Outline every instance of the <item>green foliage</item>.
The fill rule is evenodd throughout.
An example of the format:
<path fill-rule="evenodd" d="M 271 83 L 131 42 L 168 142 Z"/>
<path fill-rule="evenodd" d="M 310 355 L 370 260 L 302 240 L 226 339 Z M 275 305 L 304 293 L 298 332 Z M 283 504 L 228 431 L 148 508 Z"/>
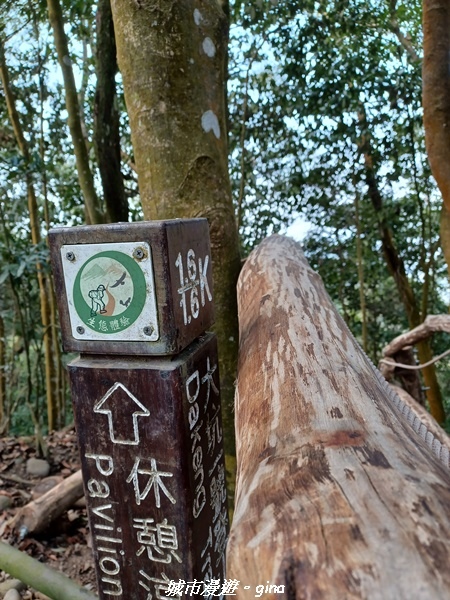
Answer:
<path fill-rule="evenodd" d="M 308 258 L 324 279 L 327 288 L 355 335 L 361 336 L 362 319 L 357 268 L 355 198 L 359 198 L 364 291 L 369 335 L 369 353 L 375 360 L 385 344 L 408 327 L 404 310 L 381 250 L 380 225 L 387 222 L 424 315 L 443 309 L 441 297 L 447 285 L 438 234 L 438 220 L 441 201 L 431 178 L 425 151 L 421 103 L 421 2 L 399 4 L 357 0 L 305 0 L 301 2 L 234 2 L 230 67 L 230 162 L 239 222 L 247 252 L 267 234 L 284 229 L 298 214 L 311 224 L 303 246 Z M 383 205 L 375 211 L 367 186 L 367 151 Z"/>
<path fill-rule="evenodd" d="M 40 326 L 39 301 L 36 279 L 36 262 L 45 264 L 48 257 L 48 250 L 44 242 L 36 247 L 29 244 L 29 234 L 22 206 L 17 202 L 8 203 L 8 192 L 4 191 L 0 205 L 0 284 L 2 291 L 0 302 L 0 310 L 5 326 L 5 355 L 6 395 L 3 408 L 6 422 L 13 432 L 23 434 L 35 433 L 35 419 L 43 426 L 45 419 L 45 393 L 43 385 L 42 330 Z"/>
<path fill-rule="evenodd" d="M 353 0 L 258 0 L 251 2 L 236 0 L 230 4 L 229 119 L 230 170 L 244 255 L 269 233 L 282 232 L 299 215 L 311 225 L 303 246 L 312 266 L 319 271 L 330 294 L 355 335 L 362 339 L 363 314 L 359 288 L 363 285 L 370 354 L 376 360 L 383 345 L 408 327 L 405 312 L 381 250 L 380 225 L 387 222 L 423 313 L 446 312 L 447 281 L 438 236 L 440 200 L 426 160 L 421 103 L 421 5 L 419 0 L 392 2 Z M 37 197 L 43 240 L 49 227 L 84 223 L 84 203 L 78 182 L 58 64 L 48 21 L 45 2 L 3 1 L 0 27 L 12 86 L 31 157 L 27 163 L 19 152 L 0 85 L 0 179 L 1 183 L 0 270 L 0 312 L 5 321 L 7 392 L 6 409 L 13 431 L 32 430 L 31 411 L 45 425 L 43 357 L 35 263 L 48 264 L 46 244 L 31 246 L 26 182 L 31 178 Z M 80 95 L 86 139 L 98 194 L 103 195 L 93 145 L 93 111 L 96 79 L 95 48 L 95 1 L 63 1 L 72 62 Z M 124 180 L 132 219 L 142 218 L 128 120 L 120 79 L 117 75 Z M 367 148 L 383 205 L 376 211 L 367 190 Z M 439 365 L 439 379 L 446 390 L 450 378 L 448 360 Z M 361 243 L 363 282 L 358 275 L 357 240 Z M 436 354 L 449 341 L 442 336 L 433 343 Z M 355 199 L 359 199 L 359 232 L 356 217 Z"/>
<path fill-rule="evenodd" d="M 39 0 L 34 2 L 4 0 L 0 17 L 0 31 L 11 87 L 30 156 L 28 161 L 20 152 L 5 101 L 5 91 L 0 84 L 0 178 L 1 184 L 0 221 L 0 309 L 5 325 L 6 363 L 4 372 L 6 377 L 6 397 L 2 401 L 6 422 L 0 425 L 14 433 L 32 432 L 37 425 L 45 429 L 46 420 L 44 352 L 36 268 L 37 263 L 50 276 L 46 238 L 48 229 L 55 226 L 73 226 L 85 223 L 85 208 L 77 174 L 74 153 L 69 132 L 64 90 L 47 13 L 47 2 Z M 93 143 L 94 103 L 96 80 L 95 48 L 97 3 L 90 0 L 71 2 L 62 2 L 67 34 L 70 40 L 70 54 L 79 93 L 84 131 L 98 195 L 103 196 Z M 133 157 L 130 134 L 120 77 L 117 77 L 118 101 L 121 111 L 122 149 L 126 158 L 123 165 L 126 189 L 132 218 L 142 218 L 137 190 L 137 177 L 132 167 Z M 30 181 L 36 195 L 42 243 L 37 246 L 32 245 L 27 194 Z M 70 418 L 70 402 L 67 394 L 62 411 Z"/>

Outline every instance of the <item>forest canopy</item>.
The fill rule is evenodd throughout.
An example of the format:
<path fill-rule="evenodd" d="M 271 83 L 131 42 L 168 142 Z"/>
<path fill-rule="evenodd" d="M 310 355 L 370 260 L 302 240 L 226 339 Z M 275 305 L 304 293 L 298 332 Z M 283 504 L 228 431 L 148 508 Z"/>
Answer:
<path fill-rule="evenodd" d="M 320 273 L 332 298 L 349 327 L 372 360 L 377 361 L 384 346 L 396 335 L 421 323 L 427 315 L 448 311 L 448 274 L 439 233 L 443 198 L 430 171 L 425 142 L 422 100 L 424 44 L 420 1 L 374 0 L 229 1 L 228 77 L 227 81 L 229 169 L 236 220 L 243 258 L 269 233 L 286 232 L 293 222 L 304 223 L 303 246 L 310 264 Z M 109 1 L 3 0 L 0 21 L 0 256 L 0 431 L 13 433 L 59 428 L 72 419 L 64 366 L 70 358 L 61 351 L 46 237 L 51 227 L 143 219 L 135 160 L 121 74 L 118 67 L 111 11 Z M 448 389 L 450 365 L 445 359 L 437 365 L 437 381 L 446 414 L 450 413 Z M 418 348 L 420 362 L 447 349 L 448 338 L 440 333 L 428 348 Z M 425 380 L 424 388 L 436 385 Z"/>

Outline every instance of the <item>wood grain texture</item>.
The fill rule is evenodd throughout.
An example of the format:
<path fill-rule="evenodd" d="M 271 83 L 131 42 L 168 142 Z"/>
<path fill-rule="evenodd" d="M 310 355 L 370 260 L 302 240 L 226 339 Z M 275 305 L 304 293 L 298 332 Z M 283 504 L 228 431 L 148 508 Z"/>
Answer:
<path fill-rule="evenodd" d="M 240 331 L 240 351 L 236 401 L 236 423 L 238 468 L 235 512 L 228 548 L 228 577 L 241 580 L 237 598 L 255 598 L 255 586 L 268 582 L 284 587 L 284 593 L 265 593 L 263 598 L 310 599 L 438 599 L 450 596 L 449 546 L 450 542 L 450 478 L 447 446 L 438 441 L 404 406 L 363 353 L 329 299 L 319 276 L 309 267 L 297 242 L 275 235 L 265 240 L 249 257 L 241 273 L 238 288 Z"/>

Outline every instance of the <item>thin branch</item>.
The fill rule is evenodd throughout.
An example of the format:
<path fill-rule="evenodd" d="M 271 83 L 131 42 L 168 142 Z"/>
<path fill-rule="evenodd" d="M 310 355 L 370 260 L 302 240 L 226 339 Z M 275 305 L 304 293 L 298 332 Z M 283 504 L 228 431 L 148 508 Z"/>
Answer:
<path fill-rule="evenodd" d="M 421 59 L 415 50 L 413 45 L 408 37 L 404 35 L 400 29 L 397 17 L 396 4 L 397 6 L 397 0 L 390 0 L 390 26 L 391 30 L 397 37 L 401 45 L 407 53 L 408 56 L 412 63 L 417 63 L 421 61 Z"/>
<path fill-rule="evenodd" d="M 246 125 L 248 110 L 249 87 L 250 73 L 253 63 L 256 59 L 261 48 L 266 40 L 266 36 L 264 34 L 259 45 L 253 49 L 246 72 L 244 92 L 244 99 L 242 113 L 242 119 L 240 137 L 240 148 L 241 152 L 240 165 L 240 182 L 238 199 L 237 204 L 237 223 L 238 231 L 242 223 L 243 202 L 245 190 L 245 164 L 246 150 L 245 145 Z"/>
<path fill-rule="evenodd" d="M 380 359 L 379 363 L 383 363 L 396 368 L 400 367 L 404 369 L 411 370 L 419 370 L 427 367 L 437 362 L 450 354 L 450 349 L 447 349 L 446 351 L 430 360 L 425 363 L 416 365 L 411 365 L 404 363 L 399 363 L 395 361 L 386 359 Z"/>

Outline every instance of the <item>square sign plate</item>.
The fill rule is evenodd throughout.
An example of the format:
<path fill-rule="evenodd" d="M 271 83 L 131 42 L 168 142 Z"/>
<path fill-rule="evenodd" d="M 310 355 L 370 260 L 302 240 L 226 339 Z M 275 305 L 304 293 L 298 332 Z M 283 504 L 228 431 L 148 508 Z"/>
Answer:
<path fill-rule="evenodd" d="M 148 243 L 144 242 L 113 243 L 66 245 L 61 246 L 61 255 L 72 333 L 73 337 L 78 340 L 131 341 L 155 341 L 159 339 L 158 320 L 151 249 Z"/>

